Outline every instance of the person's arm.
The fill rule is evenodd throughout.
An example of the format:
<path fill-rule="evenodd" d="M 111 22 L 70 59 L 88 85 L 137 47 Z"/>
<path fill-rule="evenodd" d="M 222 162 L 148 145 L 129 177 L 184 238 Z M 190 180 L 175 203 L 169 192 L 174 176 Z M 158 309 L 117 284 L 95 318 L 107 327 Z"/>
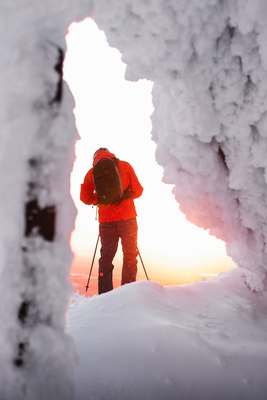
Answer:
<path fill-rule="evenodd" d="M 132 166 L 128 163 L 128 169 L 130 181 L 130 183 L 128 187 L 124 192 L 123 198 L 125 199 L 130 198 L 137 198 L 141 196 L 143 191 L 143 188 L 138 179 Z"/>
<path fill-rule="evenodd" d="M 89 170 L 84 179 L 84 181 L 81 185 L 80 192 L 80 199 L 84 204 L 91 205 L 97 205 L 98 203 L 98 198 L 96 194 L 93 179 L 92 169 L 90 170 Z"/>

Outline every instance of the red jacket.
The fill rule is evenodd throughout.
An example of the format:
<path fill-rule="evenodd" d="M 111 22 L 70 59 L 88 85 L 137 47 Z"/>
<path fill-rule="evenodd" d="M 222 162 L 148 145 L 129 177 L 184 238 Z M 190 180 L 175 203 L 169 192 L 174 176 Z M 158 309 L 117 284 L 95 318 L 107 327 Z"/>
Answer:
<path fill-rule="evenodd" d="M 118 204 L 109 204 L 111 205 L 97 204 L 98 200 L 94 184 L 92 168 L 88 171 L 81 186 L 81 190 L 80 199 L 86 204 L 98 205 L 99 221 L 101 223 L 108 222 L 131 219 L 136 217 L 136 211 L 133 199 L 141 196 L 143 189 L 131 165 L 125 161 L 118 160 L 118 167 L 121 179 L 123 190 L 125 190 L 129 187 L 131 191 L 131 197 L 123 200 Z M 101 158 L 114 158 L 115 156 L 111 153 L 105 150 L 97 152 L 93 165 L 95 165 Z"/>

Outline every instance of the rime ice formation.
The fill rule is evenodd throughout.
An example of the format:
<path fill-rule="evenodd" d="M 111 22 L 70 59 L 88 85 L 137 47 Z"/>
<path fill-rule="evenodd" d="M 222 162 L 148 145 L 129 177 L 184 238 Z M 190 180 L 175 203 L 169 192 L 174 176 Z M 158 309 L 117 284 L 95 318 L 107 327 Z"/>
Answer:
<path fill-rule="evenodd" d="M 244 271 L 249 286 L 256 290 L 262 289 L 267 265 L 267 230 L 266 226 L 267 206 L 267 97 L 267 53 L 266 49 L 267 33 L 266 25 L 267 5 L 265 1 L 212 0 L 200 1 L 175 0 L 159 1 L 132 1 L 118 7 L 116 1 L 111 1 L 109 15 L 105 15 L 104 2 L 96 2 L 95 18 L 97 23 L 105 30 L 111 45 L 119 48 L 127 65 L 127 75 L 128 79 L 148 78 L 154 82 L 153 99 L 155 110 L 153 117 L 153 138 L 157 144 L 156 160 L 164 167 L 164 182 L 175 185 L 174 194 L 182 210 L 190 221 L 209 230 L 214 235 L 226 241 L 228 253 Z"/>
<path fill-rule="evenodd" d="M 127 77 L 131 79 L 147 78 L 154 81 L 153 95 L 155 110 L 153 117 L 153 137 L 157 144 L 157 161 L 164 166 L 164 180 L 175 185 L 174 193 L 182 209 L 190 220 L 208 229 L 215 235 L 226 240 L 229 253 L 239 265 L 249 272 L 246 279 L 252 288 L 261 289 L 266 269 L 266 190 L 267 106 L 266 102 L 267 78 L 266 24 L 267 8 L 265 0 L 191 0 L 129 0 L 125 2 L 114 0 L 96 0 L 94 8 L 91 0 L 71 0 L 35 2 L 31 0 L 13 1 L 3 0 L 0 5 L 1 55 L 0 165 L 1 181 L 0 212 L 1 219 L 0 242 L 0 287 L 2 298 L 0 313 L 0 399 L 71 398 L 71 381 L 72 349 L 64 330 L 64 313 L 67 301 L 67 276 L 70 257 L 68 241 L 74 218 L 68 185 L 75 134 L 72 112 L 73 102 L 62 80 L 62 67 L 65 45 L 64 36 L 69 23 L 91 15 L 105 31 L 111 44 L 122 52 L 124 61 L 128 64 Z"/>
<path fill-rule="evenodd" d="M 74 10 L 70 1 L 55 3 L 51 1 L 40 2 L 28 1 L 3 1 L 0 6 L 1 53 L 0 68 L 1 101 L 0 120 L 0 161 L 1 185 L 0 208 L 1 227 L 0 232 L 0 289 L 1 293 L 0 324 L 0 398 L 4 400 L 48 398 L 53 399 L 68 399 L 72 397 L 72 366 L 73 350 L 71 342 L 64 332 L 65 314 L 69 293 L 67 278 L 71 256 L 69 246 L 69 238 L 75 215 L 69 192 L 69 176 L 72 165 L 75 136 L 74 119 L 72 113 L 73 101 L 62 78 L 65 43 L 64 36 L 68 25 L 75 19 L 79 18 L 79 9 Z"/>

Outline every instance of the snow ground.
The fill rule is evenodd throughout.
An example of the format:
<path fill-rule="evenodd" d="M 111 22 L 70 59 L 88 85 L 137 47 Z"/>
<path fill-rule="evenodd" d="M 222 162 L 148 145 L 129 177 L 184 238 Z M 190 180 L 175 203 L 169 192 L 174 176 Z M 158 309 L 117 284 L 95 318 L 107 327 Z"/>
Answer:
<path fill-rule="evenodd" d="M 266 340 L 267 322 L 267 293 L 255 294 L 247 289 L 242 278 L 242 270 L 238 269 L 210 280 L 191 285 L 164 287 L 152 282 L 139 282 L 122 287 L 104 295 L 86 298 L 76 294 L 69 308 L 67 319 L 67 330 L 74 340 L 77 351 L 77 364 L 75 370 L 76 399 L 119 400 L 143 399 L 150 400 L 166 399 L 207 400 L 234 399 L 265 400 L 267 395 L 266 367 L 267 363 L 267 344 Z"/>

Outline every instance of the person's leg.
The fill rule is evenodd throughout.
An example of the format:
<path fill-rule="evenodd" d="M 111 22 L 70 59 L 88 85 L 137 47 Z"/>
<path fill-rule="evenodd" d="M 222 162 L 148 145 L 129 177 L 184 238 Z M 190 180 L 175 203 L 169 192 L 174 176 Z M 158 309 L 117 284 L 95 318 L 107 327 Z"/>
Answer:
<path fill-rule="evenodd" d="M 101 244 L 101 251 L 100 249 L 101 256 L 99 260 L 98 290 L 99 294 L 109 291 L 113 289 L 112 274 L 114 266 L 113 266 L 112 262 L 117 250 L 118 245 L 119 237 L 118 231 L 116 223 L 109 223 L 99 224 L 99 229 Z"/>
<path fill-rule="evenodd" d="M 120 221 L 119 225 L 119 232 L 121 239 L 123 255 L 123 263 L 121 285 L 132 282 L 136 280 L 137 270 L 137 257 L 138 253 L 137 246 L 137 224 L 136 219 L 131 219 L 124 221 Z"/>

